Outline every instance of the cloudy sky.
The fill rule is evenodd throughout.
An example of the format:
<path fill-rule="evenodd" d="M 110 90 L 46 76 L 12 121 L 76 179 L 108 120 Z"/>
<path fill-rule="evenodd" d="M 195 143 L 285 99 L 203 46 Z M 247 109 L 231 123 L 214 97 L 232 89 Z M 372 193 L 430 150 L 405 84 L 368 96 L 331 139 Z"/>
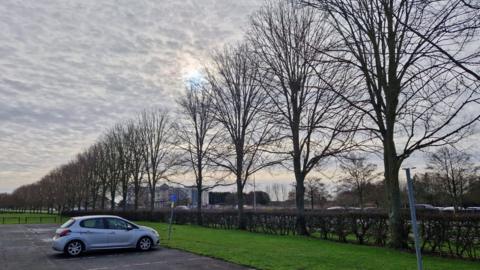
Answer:
<path fill-rule="evenodd" d="M 249 15 L 257 9 L 261 0 L 148 0 L 101 1 L 95 0 L 29 1 L 1 0 L 0 6 L 0 192 L 8 192 L 23 184 L 33 182 L 56 166 L 66 162 L 77 153 L 91 144 L 104 130 L 120 120 L 134 116 L 144 108 L 168 105 L 183 88 L 183 81 L 196 74 L 212 49 L 241 38 Z"/>
<path fill-rule="evenodd" d="M 0 192 L 10 192 L 20 185 L 36 181 L 50 170 L 70 160 L 77 153 L 91 145 L 104 131 L 120 120 L 133 117 L 145 108 L 168 106 L 183 89 L 185 81 L 197 75 L 212 50 L 226 43 L 241 39 L 250 15 L 262 5 L 262 0 L 84 0 L 27 0 L 23 1 L 1 0 L 0 8 Z M 292 174 L 263 172 L 255 177 L 265 183 L 276 181 L 287 183 L 292 182 Z M 480 161 L 479 133 L 462 143 L 462 148 L 470 150 L 476 161 Z M 419 152 L 406 162 L 404 166 L 422 164 L 424 153 Z"/>

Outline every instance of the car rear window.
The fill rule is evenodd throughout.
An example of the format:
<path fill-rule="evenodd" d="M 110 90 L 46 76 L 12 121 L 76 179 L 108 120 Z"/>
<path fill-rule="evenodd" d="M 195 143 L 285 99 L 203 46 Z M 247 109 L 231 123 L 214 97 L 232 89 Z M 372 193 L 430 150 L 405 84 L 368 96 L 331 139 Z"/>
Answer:
<path fill-rule="evenodd" d="M 75 221 L 74 219 L 71 219 L 69 220 L 62 225 L 61 224 L 61 228 L 67 228 L 71 226 Z"/>
<path fill-rule="evenodd" d="M 102 219 L 100 218 L 94 218 L 96 219 L 91 219 L 83 220 L 80 222 L 80 226 L 85 228 L 89 228 L 102 229 L 104 228 L 104 224 Z"/>

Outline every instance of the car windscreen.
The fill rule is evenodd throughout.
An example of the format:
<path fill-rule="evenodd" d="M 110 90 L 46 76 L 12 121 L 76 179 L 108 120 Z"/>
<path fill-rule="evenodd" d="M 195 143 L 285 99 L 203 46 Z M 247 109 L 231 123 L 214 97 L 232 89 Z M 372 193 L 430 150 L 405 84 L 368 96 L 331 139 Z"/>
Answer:
<path fill-rule="evenodd" d="M 67 228 L 71 226 L 75 221 L 74 219 L 71 219 L 69 220 L 60 226 L 62 228 Z"/>
<path fill-rule="evenodd" d="M 131 228 L 135 229 L 139 229 L 138 225 L 135 224 L 131 222 L 127 222 L 131 227 Z"/>

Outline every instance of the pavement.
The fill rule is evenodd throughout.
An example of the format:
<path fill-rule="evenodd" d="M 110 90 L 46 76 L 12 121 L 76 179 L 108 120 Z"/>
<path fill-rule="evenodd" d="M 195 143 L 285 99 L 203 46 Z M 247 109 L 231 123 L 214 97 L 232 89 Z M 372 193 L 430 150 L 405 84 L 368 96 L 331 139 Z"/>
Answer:
<path fill-rule="evenodd" d="M 154 269 L 160 269 L 164 270 L 175 269 L 196 269 L 222 270 L 226 269 L 239 270 L 249 269 L 248 268 L 230 263 L 177 250 L 164 248 L 160 246 L 150 251 L 142 252 L 135 250 L 125 250 L 103 251 L 92 252 L 83 254 L 79 257 L 71 258 L 51 249 L 51 239 L 56 228 L 54 225 L 40 224 L 35 225 L 29 224 L 23 224 L 21 225 L 0 225 L 0 269 L 5 270 L 20 270 L 25 269 L 32 270 L 55 269 L 103 270 L 116 269 L 137 269 L 141 270 Z"/>

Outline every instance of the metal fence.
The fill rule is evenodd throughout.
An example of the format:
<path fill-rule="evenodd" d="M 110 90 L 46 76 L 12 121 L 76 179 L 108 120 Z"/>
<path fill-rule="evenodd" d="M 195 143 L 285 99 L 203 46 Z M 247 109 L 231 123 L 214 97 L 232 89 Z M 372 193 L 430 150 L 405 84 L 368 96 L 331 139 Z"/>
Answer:
<path fill-rule="evenodd" d="M 68 219 L 68 217 L 58 216 L 37 216 L 39 217 L 31 216 L 2 216 L 4 217 L 0 217 L 0 224 L 34 224 L 39 223 L 37 224 L 50 223 L 55 224 L 62 223 Z"/>

